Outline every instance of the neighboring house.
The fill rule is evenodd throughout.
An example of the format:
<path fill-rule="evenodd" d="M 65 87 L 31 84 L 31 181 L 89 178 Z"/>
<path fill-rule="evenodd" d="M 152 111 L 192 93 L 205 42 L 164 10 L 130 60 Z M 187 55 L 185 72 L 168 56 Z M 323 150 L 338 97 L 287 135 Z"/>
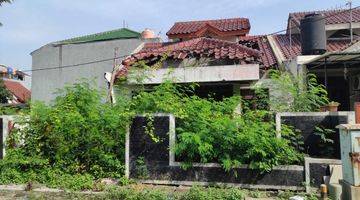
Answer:
<path fill-rule="evenodd" d="M 196 82 L 200 83 L 199 95 L 206 96 L 210 93 L 216 93 L 219 97 L 230 96 L 236 94 L 251 97 L 250 85 L 266 78 L 266 72 L 270 69 L 284 68 L 296 75 L 308 72 L 315 73 L 318 77 L 320 82 L 325 85 L 329 93 L 330 99 L 341 103 L 340 110 L 352 110 L 353 101 L 360 101 L 360 71 L 357 67 L 360 61 L 360 44 L 359 40 L 360 28 L 360 9 L 353 9 L 352 24 L 349 19 L 349 10 L 320 11 L 303 13 L 289 13 L 287 33 L 253 36 L 249 35 L 250 23 L 248 19 L 242 18 L 183 22 L 178 22 L 167 32 L 170 42 L 164 43 L 153 43 L 145 45 L 143 49 L 123 61 L 124 68 L 117 72 L 117 78 L 126 75 L 128 69 L 138 61 L 144 61 L 151 66 L 166 56 L 162 68 L 145 72 L 151 77 L 143 82 L 148 85 L 161 84 L 166 74 L 171 73 L 171 77 L 179 83 Z M 306 17 L 320 17 L 323 23 L 324 28 L 312 26 L 303 28 L 304 32 L 314 28 L 321 33 L 314 33 L 318 36 L 323 34 L 323 49 L 304 53 L 304 44 L 300 38 L 306 34 L 301 35 L 301 20 Z M 127 83 L 136 85 L 136 81 L 129 78 Z M 312 38 L 312 45 L 320 43 Z M 269 93 L 273 92 L 269 85 Z M 314 15 L 319 12 L 322 16 Z M 175 67 L 170 71 L 169 66 Z"/>
<path fill-rule="evenodd" d="M 9 79 L 18 81 L 23 84 L 26 88 L 30 90 L 31 86 L 31 77 L 29 74 L 25 73 L 20 70 L 18 70 L 15 68 L 0 64 L 0 77 L 4 79 Z"/>
<path fill-rule="evenodd" d="M 352 9 L 352 13 L 350 10 L 346 9 L 330 10 L 322 11 L 300 12 L 290 13 L 288 18 L 287 33 L 288 34 L 294 33 L 299 35 L 300 31 L 300 22 L 305 16 L 314 13 L 322 14 L 325 19 L 325 24 L 326 34 L 328 38 L 337 38 L 350 37 L 350 28 L 353 27 L 353 34 L 360 37 L 360 8 L 355 8 L 357 9 Z M 352 17 L 352 22 L 350 26 L 350 20 Z"/>
<path fill-rule="evenodd" d="M 341 110 L 354 110 L 353 106 L 356 101 L 360 101 L 360 71 L 358 67 L 360 63 L 360 9 L 356 8 L 351 11 L 347 10 L 341 10 L 319 11 L 315 12 L 322 15 L 325 19 L 326 52 L 312 55 L 310 54 L 302 55 L 301 44 L 301 30 L 300 21 L 307 15 L 314 12 L 289 13 L 287 35 L 279 35 L 273 36 L 276 45 L 275 49 L 280 50 L 283 57 L 279 56 L 279 60 L 284 63 L 287 68 L 295 74 L 302 73 L 306 71 L 316 74 L 321 83 L 325 85 L 329 94 L 330 99 L 339 102 Z"/>
<path fill-rule="evenodd" d="M 148 41 L 159 42 L 159 38 L 155 38 L 153 33 L 149 34 L 149 29 L 143 32 L 144 39 L 141 33 L 136 32 L 126 28 L 119 29 L 80 37 L 78 37 L 48 44 L 32 52 L 32 100 L 37 101 L 49 102 L 57 96 L 53 93 L 67 84 L 71 84 L 76 82 L 83 78 L 94 80 L 98 88 L 106 90 L 107 86 L 107 82 L 104 78 L 104 73 L 112 71 L 117 61 L 122 59 L 128 55 L 138 51 Z"/>
<path fill-rule="evenodd" d="M 21 104 L 25 103 L 29 101 L 31 96 L 30 87 L 31 77 L 27 74 L 21 71 L 14 68 L 3 65 L 0 64 L 0 78 L 3 79 L 4 85 L 7 90 L 12 94 L 12 98 L 8 100 L 9 105 L 10 104 Z"/>
<path fill-rule="evenodd" d="M 10 98 L 8 103 L 11 104 L 21 104 L 26 103 L 30 100 L 31 96 L 31 94 L 30 90 L 25 87 L 21 82 L 14 80 L 8 79 L 4 79 L 4 84 L 7 90 L 12 94 L 12 98 L 11 99 Z"/>

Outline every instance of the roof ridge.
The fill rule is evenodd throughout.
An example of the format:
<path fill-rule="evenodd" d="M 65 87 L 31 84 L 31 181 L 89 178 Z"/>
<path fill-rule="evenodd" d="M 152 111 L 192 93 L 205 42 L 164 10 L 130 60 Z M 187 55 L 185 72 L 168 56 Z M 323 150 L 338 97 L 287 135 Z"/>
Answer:
<path fill-rule="evenodd" d="M 241 17 L 237 17 L 235 18 L 228 18 L 216 19 L 200 20 L 183 21 L 175 22 L 175 24 L 180 23 L 204 23 L 218 21 L 224 21 L 239 20 L 249 20 L 249 18 Z"/>
<path fill-rule="evenodd" d="M 131 32 L 137 34 L 141 35 L 140 34 L 142 33 L 137 32 L 127 28 L 117 28 L 119 29 L 115 29 L 107 31 L 106 31 L 90 34 L 79 36 L 75 37 L 62 40 L 55 42 L 52 43 L 57 43 L 70 42 L 70 41 L 79 39 L 83 38 L 87 38 L 95 36 L 97 36 L 105 34 L 113 33 L 118 31 L 122 31 L 122 30 Z"/>
<path fill-rule="evenodd" d="M 327 12 L 335 12 L 349 10 L 347 9 L 340 9 L 342 8 L 338 9 L 324 10 L 305 11 L 301 11 L 288 13 L 290 14 L 288 15 L 298 14 L 302 14 L 315 13 L 319 12 L 321 14 Z M 356 9 L 352 9 L 355 10 L 359 10 L 359 8 L 354 8 Z"/>

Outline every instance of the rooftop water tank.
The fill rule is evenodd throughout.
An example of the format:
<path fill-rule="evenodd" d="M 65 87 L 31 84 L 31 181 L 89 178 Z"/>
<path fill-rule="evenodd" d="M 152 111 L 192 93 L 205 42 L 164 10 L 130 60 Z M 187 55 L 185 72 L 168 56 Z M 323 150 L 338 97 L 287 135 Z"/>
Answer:
<path fill-rule="evenodd" d="M 304 17 L 301 21 L 300 23 L 301 37 L 301 42 L 302 54 L 305 55 L 318 55 L 322 54 L 326 52 L 326 36 L 325 23 L 325 19 L 322 15 L 314 13 L 315 14 L 309 14 Z"/>
<path fill-rule="evenodd" d="M 150 39 L 155 38 L 155 36 L 154 31 L 153 31 L 150 29 L 146 28 L 141 34 L 143 39 Z"/>

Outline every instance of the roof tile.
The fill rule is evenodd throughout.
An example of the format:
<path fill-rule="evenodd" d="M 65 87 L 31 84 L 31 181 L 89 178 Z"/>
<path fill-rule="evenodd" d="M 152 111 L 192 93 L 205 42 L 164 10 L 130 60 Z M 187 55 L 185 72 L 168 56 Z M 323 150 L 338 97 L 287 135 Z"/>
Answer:
<path fill-rule="evenodd" d="M 206 26 L 210 26 L 222 32 L 235 31 L 242 30 L 246 30 L 248 34 L 250 28 L 250 24 L 249 19 L 245 18 L 232 18 L 230 19 L 208 20 L 199 21 L 177 22 L 176 22 L 170 30 L 166 33 L 169 37 L 170 35 L 183 34 L 187 34 L 194 33 Z"/>
<path fill-rule="evenodd" d="M 305 15 L 314 13 L 321 14 L 324 16 L 326 25 L 335 24 L 345 23 L 349 23 L 350 21 L 350 13 L 349 9 L 340 9 L 336 10 L 318 11 L 304 12 L 300 12 L 290 13 L 288 18 L 295 22 L 295 23 L 298 27 L 300 24 L 300 20 L 305 17 Z M 360 8 L 356 8 L 352 10 L 352 14 L 353 22 L 360 22 Z"/>
<path fill-rule="evenodd" d="M 261 59 L 262 65 L 266 68 L 270 68 L 278 63 L 277 62 L 277 61 L 269 42 L 268 41 L 266 36 L 265 36 L 259 35 L 261 36 L 244 36 L 239 38 L 239 43 L 247 46 L 251 48 L 254 48 L 260 51 L 261 53 Z"/>
<path fill-rule="evenodd" d="M 289 35 L 285 34 L 280 34 L 278 35 L 274 35 L 274 37 L 278 45 L 278 46 L 285 57 L 286 59 L 290 59 L 295 57 L 301 55 L 301 40 L 299 35 L 293 35 L 291 36 L 292 40 L 291 46 L 290 43 L 290 39 Z M 354 43 L 349 42 L 351 41 L 349 40 L 328 40 L 327 43 L 327 51 L 328 51 L 332 52 L 345 50 L 348 47 Z"/>
<path fill-rule="evenodd" d="M 4 79 L 4 84 L 7 89 L 15 96 L 20 103 L 24 103 L 28 101 L 29 100 L 31 96 L 31 91 L 26 88 L 19 82 L 10 80 Z"/>
<path fill-rule="evenodd" d="M 197 38 L 181 42 L 173 43 L 151 44 L 145 45 L 143 49 L 137 53 L 129 57 L 123 61 L 123 64 L 128 67 L 137 61 L 142 60 L 150 59 L 162 55 L 167 55 L 172 58 L 183 59 L 192 55 L 197 54 L 200 56 L 210 57 L 214 57 L 217 59 L 224 58 L 228 58 L 234 60 L 238 60 L 242 63 L 260 63 L 260 52 L 254 49 L 249 48 L 243 45 L 236 43 L 222 40 L 206 38 Z M 117 74 L 120 75 L 127 74 L 122 71 Z M 123 68 L 126 70 L 128 68 Z"/>

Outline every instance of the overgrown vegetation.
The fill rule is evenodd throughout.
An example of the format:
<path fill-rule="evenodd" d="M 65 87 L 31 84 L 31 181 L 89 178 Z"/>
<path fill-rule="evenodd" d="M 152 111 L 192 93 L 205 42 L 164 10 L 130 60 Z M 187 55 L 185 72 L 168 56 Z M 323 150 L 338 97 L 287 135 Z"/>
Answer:
<path fill-rule="evenodd" d="M 33 104 L 30 111 L 20 118 L 20 130 L 11 134 L 7 142 L 7 155 L 4 160 L 0 161 L 0 183 L 17 183 L 36 182 L 45 184 L 51 187 L 68 188 L 78 190 L 101 188 L 98 184 L 98 180 L 102 178 L 122 178 L 124 171 L 124 143 L 126 129 L 135 114 L 144 114 L 148 116 L 157 112 L 171 113 L 177 118 L 177 140 L 175 150 L 177 159 L 187 164 L 183 167 L 190 167 L 191 163 L 198 162 L 204 163 L 215 162 L 220 163 L 225 170 L 230 171 L 235 167 L 244 164 L 249 164 L 250 168 L 258 170 L 263 173 L 271 171 L 276 165 L 295 164 L 302 160 L 302 154 L 294 143 L 299 134 L 291 129 L 283 129 L 283 138 L 276 137 L 275 125 L 272 112 L 267 110 L 269 103 L 259 94 L 255 100 L 247 101 L 242 100 L 240 96 L 226 98 L 222 101 L 216 101 L 210 96 L 205 100 L 193 94 L 197 84 L 179 85 L 166 80 L 162 85 L 154 87 L 152 91 L 146 91 L 142 88 L 134 94 L 133 98 L 120 97 L 114 106 L 103 101 L 104 97 L 88 83 L 84 82 L 65 87 L 51 106 L 40 103 Z M 300 110 L 300 100 L 315 99 L 306 103 L 305 109 L 315 109 L 324 101 L 323 92 L 313 79 L 309 80 L 315 84 L 310 84 L 311 95 L 306 94 L 306 98 L 301 95 L 294 99 L 293 110 Z M 146 131 L 154 140 L 157 138 L 150 119 Z M 234 112 L 241 105 L 242 113 Z M 291 89 L 292 94 L 298 94 Z M 255 109 L 249 105 L 256 105 Z"/>
<path fill-rule="evenodd" d="M 193 94 L 195 86 L 183 86 L 165 82 L 164 84 L 155 87 L 153 92 L 140 92 L 134 99 L 132 103 L 132 108 L 137 110 L 137 113 L 148 113 L 161 112 L 174 114 L 177 119 L 177 126 L 176 131 L 178 138 L 177 145 L 175 150 L 177 157 L 189 165 L 194 162 L 206 163 L 211 162 L 221 163 L 224 169 L 229 171 L 233 168 L 243 164 L 250 164 L 250 168 L 257 169 L 263 172 L 269 171 L 275 166 L 283 164 L 291 164 L 295 163 L 301 159 L 301 155 L 290 145 L 288 140 L 277 138 L 276 135 L 275 125 L 272 114 L 265 110 L 253 110 L 249 109 L 243 104 L 243 114 L 237 114 L 234 111 L 241 101 L 241 98 L 237 96 L 225 99 L 219 102 L 211 98 L 205 99 L 200 98 Z M 283 135 L 293 133 L 289 131 Z"/>
<path fill-rule="evenodd" d="M 264 87 L 268 87 L 271 89 L 272 93 L 268 99 L 263 98 L 273 111 L 280 112 L 315 112 L 319 111 L 320 107 L 328 104 L 329 102 L 327 91 L 323 85 L 319 84 L 314 74 L 308 74 L 304 77 L 299 75 L 300 76 L 295 76 L 287 72 L 275 70 L 270 70 L 269 75 L 270 81 L 265 83 L 261 83 L 254 86 L 259 96 L 264 94 Z"/>
<path fill-rule="evenodd" d="M 124 150 L 125 134 L 126 128 L 129 123 L 130 115 L 125 105 L 120 102 L 114 106 L 103 102 L 101 96 L 97 90 L 91 87 L 89 83 L 84 83 L 68 86 L 59 92 L 60 95 L 51 106 L 40 103 L 32 104 L 31 111 L 19 119 L 19 125 L 23 127 L 20 131 L 11 133 L 8 139 L 7 150 L 7 155 L 4 160 L 0 161 L 0 183 L 24 183 L 32 181 L 46 184 L 53 187 L 69 188 L 77 190 L 88 189 L 92 188 L 95 180 L 108 177 L 119 178 L 123 176 L 124 170 Z"/>
<path fill-rule="evenodd" d="M 319 151 L 319 155 L 321 155 L 327 158 L 329 158 L 333 157 L 335 152 L 334 141 L 332 138 L 334 138 L 334 134 L 337 132 L 335 130 L 326 128 L 322 126 L 316 126 L 315 128 L 314 135 L 318 136 L 319 138 L 319 142 L 318 147 Z"/>
<path fill-rule="evenodd" d="M 3 79 L 1 77 L 0 82 L 0 103 L 3 104 L 9 103 L 8 102 L 8 100 L 12 98 L 12 96 L 8 89 L 5 86 Z"/>

